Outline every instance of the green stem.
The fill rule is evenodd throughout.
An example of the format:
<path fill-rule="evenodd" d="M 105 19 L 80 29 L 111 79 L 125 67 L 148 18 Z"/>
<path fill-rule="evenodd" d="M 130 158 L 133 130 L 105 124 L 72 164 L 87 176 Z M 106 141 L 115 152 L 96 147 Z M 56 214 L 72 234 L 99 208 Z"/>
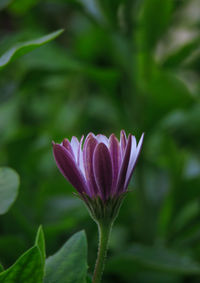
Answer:
<path fill-rule="evenodd" d="M 105 262 L 107 251 L 109 238 L 111 230 L 112 224 L 113 223 L 107 224 L 98 223 L 99 239 L 98 253 L 95 267 L 93 277 L 92 283 L 100 283 L 101 281 L 102 274 L 104 269 Z"/>

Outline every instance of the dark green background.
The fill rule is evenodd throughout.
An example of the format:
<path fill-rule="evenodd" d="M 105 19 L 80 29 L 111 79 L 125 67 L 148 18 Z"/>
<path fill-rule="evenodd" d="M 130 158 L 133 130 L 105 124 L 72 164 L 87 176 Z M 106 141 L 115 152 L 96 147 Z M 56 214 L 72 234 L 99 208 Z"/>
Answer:
<path fill-rule="evenodd" d="M 8 267 L 27 249 L 31 246 L 38 227 L 42 223 L 45 232 L 47 255 L 54 253 L 73 233 L 85 228 L 87 234 L 89 250 L 89 273 L 93 270 L 97 246 L 97 230 L 83 204 L 72 195 L 73 189 L 65 180 L 56 167 L 52 154 L 51 140 L 59 142 L 65 137 L 85 135 L 89 132 L 119 135 L 121 128 L 136 135 L 138 140 L 143 131 L 145 136 L 142 152 L 129 188 L 131 191 L 124 202 L 112 232 L 104 282 L 127 283 L 165 283 L 200 282 L 200 130 L 200 83 L 199 79 L 200 67 L 200 0 L 78 0 L 18 0 L 14 1 L 0 0 L 0 55 L 16 42 L 33 39 L 61 28 L 65 29 L 64 33 L 54 41 L 18 59 L 0 72 L 0 165 L 13 167 L 19 174 L 21 179 L 20 192 L 17 201 L 8 213 L 0 218 L 0 259 L 4 266 Z"/>

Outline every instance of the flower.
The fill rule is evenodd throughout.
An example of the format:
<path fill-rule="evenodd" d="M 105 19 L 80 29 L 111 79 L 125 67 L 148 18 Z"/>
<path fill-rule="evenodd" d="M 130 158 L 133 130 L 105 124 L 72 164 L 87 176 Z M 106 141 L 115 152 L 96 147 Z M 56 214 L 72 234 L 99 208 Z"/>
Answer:
<path fill-rule="evenodd" d="M 71 142 L 65 138 L 61 144 L 53 143 L 53 151 L 56 163 L 60 171 L 64 176 L 76 189 L 80 198 L 85 201 L 90 210 L 99 210 L 98 206 L 102 208 L 107 204 L 111 204 L 111 209 L 126 192 L 142 146 L 144 134 L 143 133 L 137 146 L 135 136 L 129 134 L 128 139 L 126 136 L 125 131 L 122 130 L 120 136 L 120 142 L 113 133 L 108 139 L 106 136 L 99 134 L 95 136 L 92 132 L 88 134 L 83 145 L 83 135 L 79 142 L 79 140 L 73 136 Z"/>

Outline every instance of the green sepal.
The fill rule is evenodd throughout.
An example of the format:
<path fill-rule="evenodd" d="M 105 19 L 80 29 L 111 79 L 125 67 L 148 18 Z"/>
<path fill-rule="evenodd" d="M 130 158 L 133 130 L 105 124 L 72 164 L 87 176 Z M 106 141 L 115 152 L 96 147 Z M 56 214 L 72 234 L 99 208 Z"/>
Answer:
<path fill-rule="evenodd" d="M 127 193 L 127 191 L 117 196 L 111 197 L 105 201 L 104 201 L 98 196 L 94 198 L 90 198 L 87 194 L 81 194 L 83 195 L 77 194 L 79 195 L 75 194 L 77 196 L 82 200 L 83 200 L 91 216 L 95 222 L 100 223 L 100 222 L 107 223 L 113 223 L 117 217 L 122 203 Z"/>

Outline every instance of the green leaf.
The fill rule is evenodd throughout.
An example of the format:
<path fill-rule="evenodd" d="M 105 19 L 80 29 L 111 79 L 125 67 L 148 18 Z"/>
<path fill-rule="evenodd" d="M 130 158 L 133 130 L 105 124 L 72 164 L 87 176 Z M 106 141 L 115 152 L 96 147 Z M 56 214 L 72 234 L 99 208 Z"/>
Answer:
<path fill-rule="evenodd" d="M 16 262 L 16 263 L 6 270 L 1 273 L 0 274 L 0 283 L 15 283 L 13 282 L 22 283 L 42 283 L 43 281 L 43 270 L 40 251 L 38 247 L 34 246 L 22 255 Z"/>
<path fill-rule="evenodd" d="M 155 68 L 151 76 L 147 82 L 146 90 L 149 94 L 149 104 L 150 106 L 148 110 L 149 112 L 148 114 L 150 118 L 148 123 L 153 123 L 159 120 L 171 111 L 179 107 L 186 108 L 193 103 L 193 98 L 185 84 L 177 77 L 175 73 L 162 71 Z M 156 107 L 157 111 L 154 111 Z"/>
<path fill-rule="evenodd" d="M 3 68 L 9 63 L 21 56 L 33 50 L 38 47 L 39 47 L 48 42 L 54 39 L 60 35 L 64 30 L 62 29 L 59 30 L 42 37 L 38 38 L 37 39 L 17 44 L 5 53 L 0 57 L 0 70 Z"/>
<path fill-rule="evenodd" d="M 142 9 L 141 18 L 140 20 L 141 28 L 139 36 L 141 36 L 142 43 L 144 47 L 148 50 L 154 47 L 160 37 L 162 36 L 166 29 L 169 23 L 171 16 L 173 8 L 173 0 L 162 1 L 158 0 L 145 0 Z"/>
<path fill-rule="evenodd" d="M 47 259 L 46 264 L 46 269 L 44 281 L 46 283 L 57 283 L 55 282 L 64 283 L 82 283 L 86 282 L 87 264 L 87 244 L 85 232 L 81 231 L 72 236 L 63 246 L 57 253 Z"/>
<path fill-rule="evenodd" d="M 4 269 L 2 264 L 0 264 L 0 271 L 1 273 Z"/>
<path fill-rule="evenodd" d="M 88 274 L 87 277 L 87 281 L 85 282 L 89 283 L 92 283 L 92 276 Z"/>
<path fill-rule="evenodd" d="M 147 246 L 136 244 L 130 248 L 127 252 L 115 257 L 109 261 L 108 269 L 116 270 L 119 274 L 123 272 L 123 265 L 126 265 L 127 268 L 131 270 L 132 266 L 139 264 L 143 269 L 146 268 L 153 270 L 171 273 L 182 274 L 200 274 L 200 264 L 192 259 L 192 258 L 185 254 L 179 254 L 178 252 L 158 246 Z"/>
<path fill-rule="evenodd" d="M 176 217 L 174 217 L 174 221 L 172 225 L 172 229 L 175 234 L 176 231 L 176 233 L 180 231 L 188 224 L 192 223 L 192 220 L 196 218 L 198 218 L 199 212 L 199 200 L 197 199 L 194 200 L 185 204 Z"/>
<path fill-rule="evenodd" d="M 169 54 L 162 64 L 164 67 L 171 68 L 175 68 L 175 67 L 180 65 L 181 64 L 194 52 L 199 48 L 200 39 L 198 38 L 196 39 L 195 37 L 195 39 L 187 43 L 176 50 L 173 53 Z"/>
<path fill-rule="evenodd" d="M 37 233 L 36 237 L 35 244 L 39 249 L 41 254 L 43 265 L 45 262 L 46 257 L 45 246 L 45 242 L 44 233 L 42 227 L 43 226 L 40 226 Z"/>
<path fill-rule="evenodd" d="M 13 13 L 19 15 L 24 15 L 30 11 L 34 6 L 36 6 L 39 1 L 40 0 L 19 0 L 17 1 L 12 1 L 11 6 L 10 4 L 9 10 Z"/>
<path fill-rule="evenodd" d="M 12 169 L 7 167 L 1 167 L 0 170 L 0 215 L 6 213 L 15 200 L 17 196 L 18 192 L 19 182 L 19 177 L 17 173 Z"/>

